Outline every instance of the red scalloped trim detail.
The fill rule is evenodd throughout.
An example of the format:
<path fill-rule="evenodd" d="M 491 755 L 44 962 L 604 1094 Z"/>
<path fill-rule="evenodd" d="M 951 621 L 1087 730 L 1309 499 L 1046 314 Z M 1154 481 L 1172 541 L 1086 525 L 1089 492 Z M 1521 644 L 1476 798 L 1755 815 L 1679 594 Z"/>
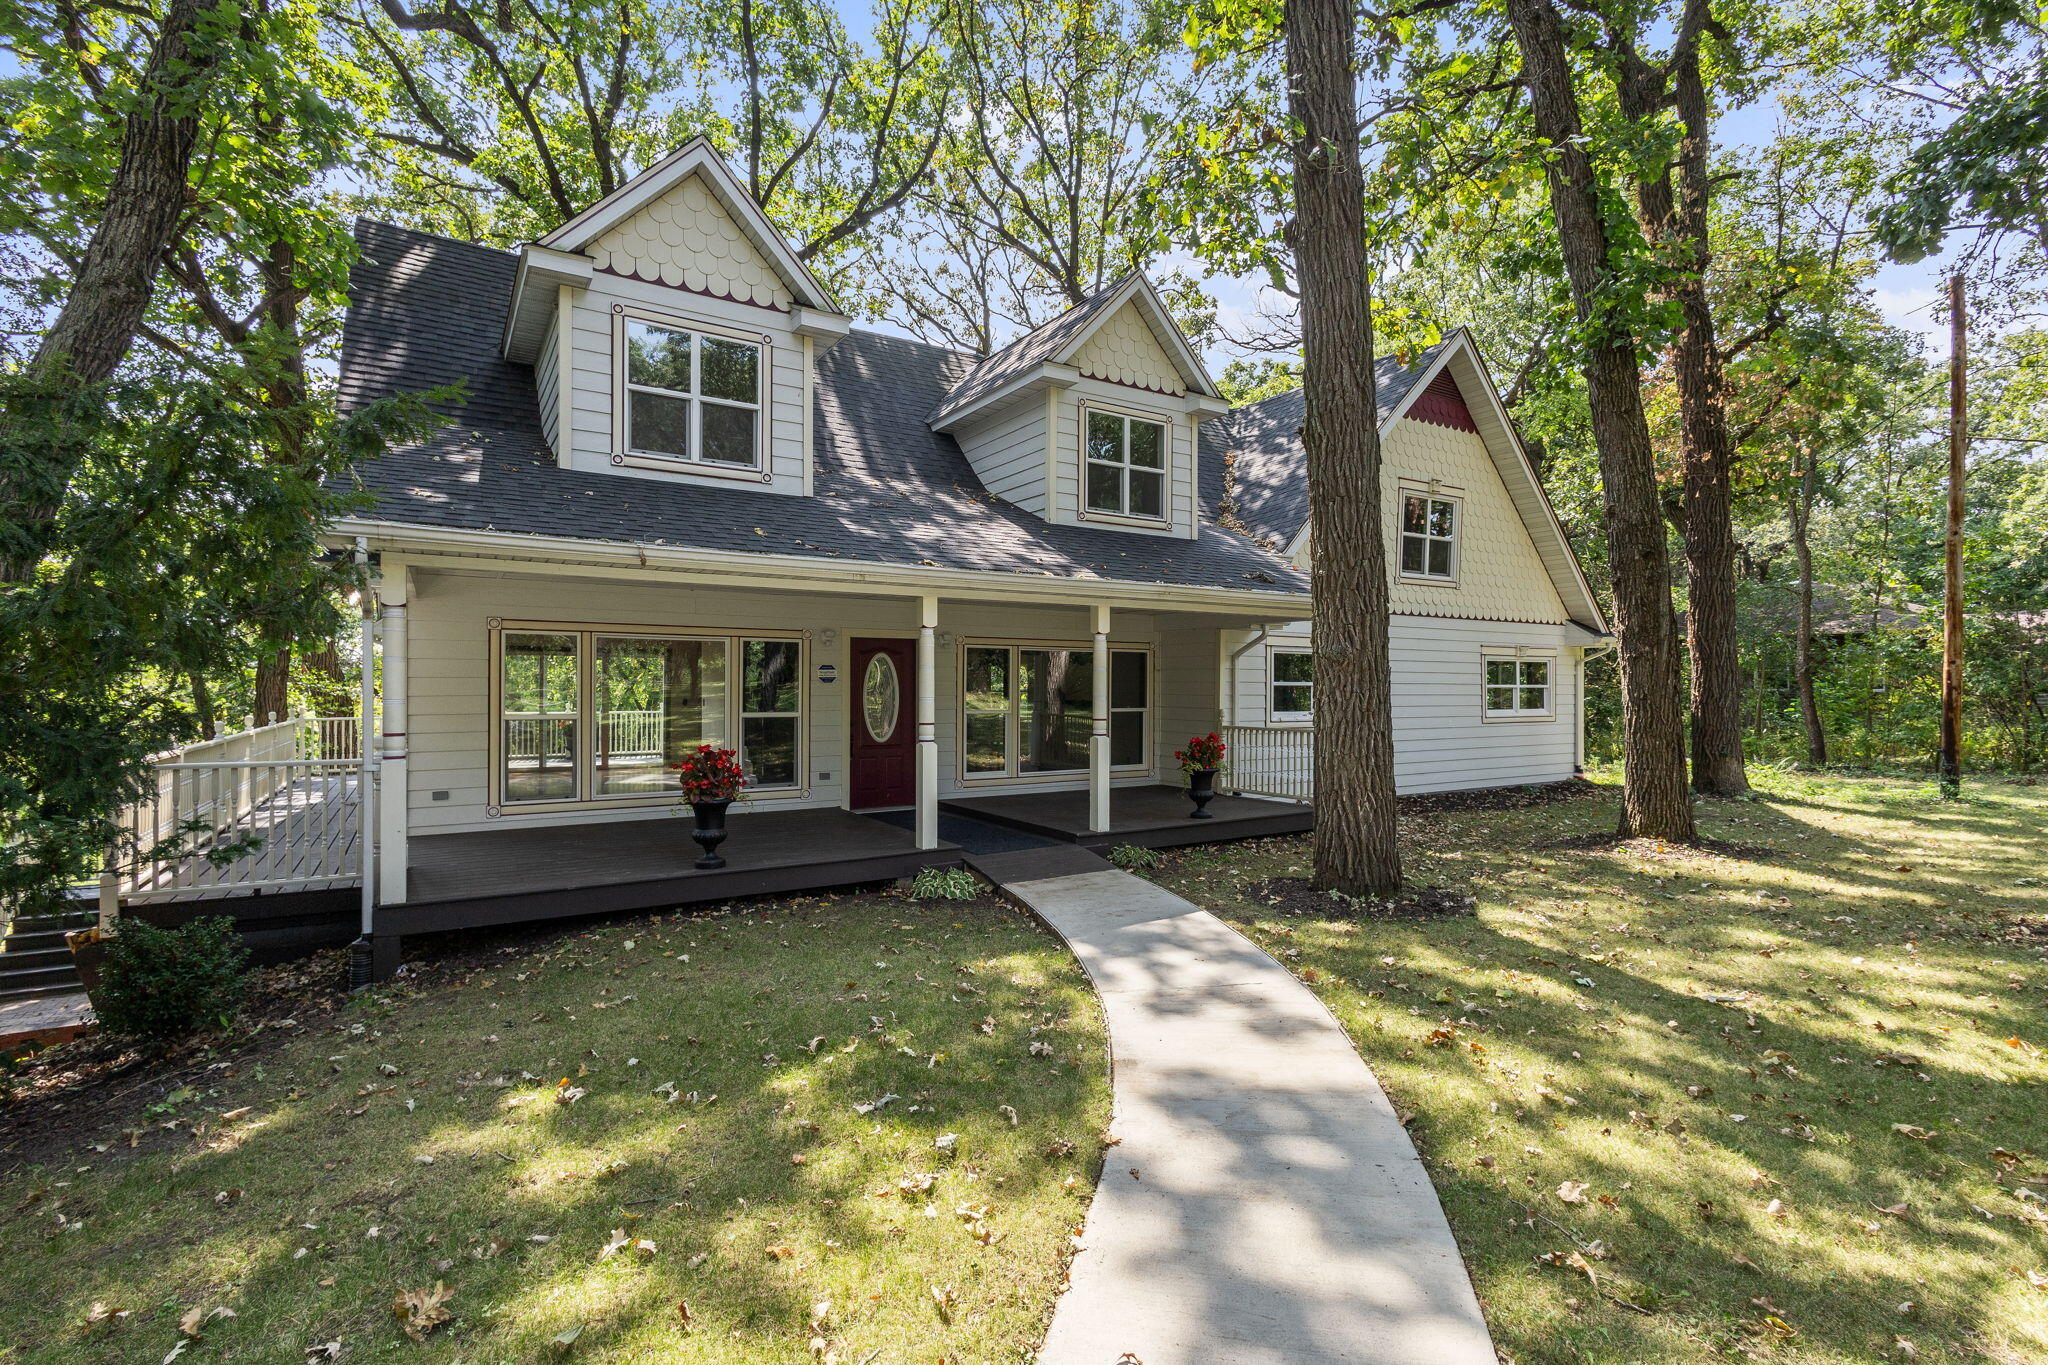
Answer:
<path fill-rule="evenodd" d="M 657 277 L 649 278 L 641 275 L 636 271 L 625 271 L 606 266 L 597 266 L 596 271 L 619 278 L 630 279 L 657 287 L 757 308 L 787 315 L 791 310 L 776 304 L 768 304 L 707 289 L 696 289 L 688 286 L 671 285 Z"/>
<path fill-rule="evenodd" d="M 1405 415 L 1412 419 L 1478 434 L 1479 429 L 1450 371 L 1446 370 L 1439 373 L 1409 407 Z"/>
<path fill-rule="evenodd" d="M 1173 390 L 1157 388 L 1149 385 L 1135 383 L 1087 371 L 1081 371 L 1084 376 L 1098 381 L 1149 393 L 1170 397 L 1184 396 L 1184 394 L 1175 394 Z"/>

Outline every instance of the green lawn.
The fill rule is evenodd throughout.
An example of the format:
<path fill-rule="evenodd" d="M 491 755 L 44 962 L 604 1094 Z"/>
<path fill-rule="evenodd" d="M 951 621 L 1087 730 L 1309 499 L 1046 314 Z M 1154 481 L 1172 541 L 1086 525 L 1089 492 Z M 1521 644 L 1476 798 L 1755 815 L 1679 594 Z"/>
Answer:
<path fill-rule="evenodd" d="M 1497 1342 L 1515 1362 L 1892 1361 L 2048 1362 L 2048 971 L 2048 934 L 2015 934 L 2014 918 L 2048 916 L 2048 788 L 1974 782 L 1966 803 L 1943 806 L 1923 784 L 1871 779 L 1769 777 L 1766 801 L 1706 803 L 1704 825 L 1721 841 L 1776 850 L 1776 857 L 1683 853 L 1652 847 L 1557 849 L 1545 845 L 1613 827 L 1612 798 L 1502 812 L 1441 813 L 1405 821 L 1410 877 L 1475 893 L 1479 916 L 1415 923 L 1282 915 L 1244 895 L 1246 884 L 1306 870 L 1305 840 L 1195 851 L 1170 860 L 1157 879 L 1222 912 L 1308 980 L 1335 1011 L 1411 1123 L 1470 1264 Z"/>
<path fill-rule="evenodd" d="M 378 991 L 259 1060 L 234 1061 L 155 1103 L 135 1151 L 119 1128 L 80 1131 L 75 1161 L 0 1178 L 0 1362 L 158 1362 L 177 1348 L 188 1313 L 205 1319 L 182 1361 L 300 1362 L 307 1347 L 338 1340 L 341 1360 L 488 1363 L 536 1360 L 707 1362 L 1007 1362 L 1028 1360 L 1049 1313 L 1092 1183 L 1108 1106 L 1101 1018 L 1078 968 L 1050 936 L 1007 909 L 867 895 L 711 918 L 639 920 L 506 952 L 468 977 Z M 410 1341 L 393 1309 L 394 1296 L 441 1283 L 450 1320 Z"/>

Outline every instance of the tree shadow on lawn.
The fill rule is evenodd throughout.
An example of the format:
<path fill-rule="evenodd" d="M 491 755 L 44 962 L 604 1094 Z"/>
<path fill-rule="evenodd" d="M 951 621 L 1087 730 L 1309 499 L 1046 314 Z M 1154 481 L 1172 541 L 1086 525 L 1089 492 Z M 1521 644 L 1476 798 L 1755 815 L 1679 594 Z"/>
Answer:
<path fill-rule="evenodd" d="M 1026 1346 L 1043 1323 L 1107 1110 L 1094 1001 L 1057 947 L 1009 911 L 829 902 L 824 913 L 617 925 L 475 973 L 464 987 L 349 1010 L 334 1029 L 268 1061 L 251 1083 L 204 1098 L 194 1146 L 170 1155 L 96 1154 L 0 1202 L 15 1294 L 0 1321 L 24 1362 L 127 1361 L 171 1349 L 185 1307 L 225 1303 L 239 1316 L 206 1327 L 207 1356 L 270 1361 L 335 1338 L 350 1352 L 398 1347 L 418 1361 L 544 1358 L 555 1335 L 581 1327 L 577 1358 L 809 1361 L 813 1305 L 833 1301 L 821 1332 L 842 1353 L 907 1342 L 991 1356 Z M 447 1283 L 454 1320 L 417 1346 L 403 1343 L 390 1305 L 395 1291 Z M 653 1258 L 601 1253 L 614 1228 L 658 1245 Z M 95 1300 L 134 1318 L 81 1331 Z M 987 1205 L 985 1246 L 954 1210 Z M 926 1172 L 938 1177 L 929 1193 L 906 1198 L 896 1182 Z M 955 1287 L 951 1324 L 941 1321 L 929 1289 Z M 1034 1035 L 1056 1044 L 1051 1059 L 1028 1052 Z M 1070 1159 L 1041 1155 L 1056 1140 L 1079 1149 Z M 867 1116 L 853 1107 L 900 1095 Z"/>
<path fill-rule="evenodd" d="M 1270 948 L 1293 948 L 1399 1105 L 1416 1113 L 1415 1131 L 1486 1303 L 1496 1339 L 1522 1362 L 1684 1360 L 1726 1351 L 1812 1361 L 1891 1359 L 1902 1336 L 1926 1359 L 2020 1361 L 2048 1353 L 2048 1327 L 2018 1266 L 2040 1264 L 2040 1232 L 2015 1188 L 2022 1175 L 2048 1183 L 2038 1135 L 2048 1129 L 2040 1054 L 2003 1041 L 2042 1036 L 2040 1006 L 2013 993 L 2012 965 L 1971 933 L 1933 929 L 1909 953 L 1901 929 L 1931 921 L 1915 876 L 1842 866 L 1853 839 L 1835 835 L 1787 864 L 1690 857 L 1651 881 L 1625 855 L 1526 850 L 1544 833 L 1609 818 L 1583 807 L 1445 820 L 1410 857 L 1469 877 L 1482 917 L 1424 925 L 1280 917 L 1228 893 L 1301 849 L 1275 843 L 1256 863 L 1204 882 L 1178 867 L 1167 880 L 1237 916 Z M 1774 842 L 1801 832 L 1798 821 L 1759 803 L 1730 803 Z M 1854 901 L 1855 924 L 1826 924 L 1835 899 Z M 1598 1283 L 1563 1260 L 1576 1251 Z"/>

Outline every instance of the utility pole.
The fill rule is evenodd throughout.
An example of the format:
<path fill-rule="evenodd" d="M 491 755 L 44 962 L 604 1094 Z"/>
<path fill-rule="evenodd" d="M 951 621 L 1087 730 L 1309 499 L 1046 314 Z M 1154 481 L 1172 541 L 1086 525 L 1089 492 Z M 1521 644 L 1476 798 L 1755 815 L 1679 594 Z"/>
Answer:
<path fill-rule="evenodd" d="M 1938 776 L 1942 797 L 1955 800 L 1960 794 L 1960 755 L 1962 704 L 1963 609 L 1962 586 L 1962 530 L 1965 507 L 1965 455 L 1967 443 L 1966 319 L 1963 280 L 1960 272 L 1951 277 L 1949 291 L 1951 340 L 1949 462 L 1945 544 L 1944 649 L 1941 682 L 1941 716 Z"/>

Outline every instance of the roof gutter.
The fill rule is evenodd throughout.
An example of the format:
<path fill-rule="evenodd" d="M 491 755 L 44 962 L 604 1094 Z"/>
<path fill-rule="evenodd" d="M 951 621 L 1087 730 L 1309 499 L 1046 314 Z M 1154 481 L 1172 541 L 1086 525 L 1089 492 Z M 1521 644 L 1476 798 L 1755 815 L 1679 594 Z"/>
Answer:
<path fill-rule="evenodd" d="M 1286 621 L 1311 617 L 1308 594 L 1255 589 L 1199 588 L 1124 580 L 1024 575 L 985 571 L 868 564 L 771 553 L 725 552 L 503 532 L 478 531 L 343 517 L 325 538 L 340 545 L 359 535 L 379 549 L 401 553 L 416 563 L 422 555 L 518 562 L 551 562 L 687 576 L 709 583 L 729 578 L 751 586 L 874 595 L 915 596 L 950 590 L 955 596 L 1072 602 L 1077 605 L 1112 604 L 1173 610 L 1206 610 Z"/>

